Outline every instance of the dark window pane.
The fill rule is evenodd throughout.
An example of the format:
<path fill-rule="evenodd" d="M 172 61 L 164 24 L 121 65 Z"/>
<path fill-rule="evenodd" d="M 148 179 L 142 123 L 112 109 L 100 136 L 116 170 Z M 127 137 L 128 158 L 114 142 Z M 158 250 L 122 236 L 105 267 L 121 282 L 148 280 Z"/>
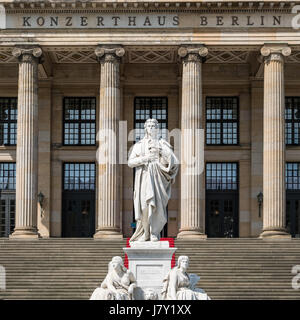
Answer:
<path fill-rule="evenodd" d="M 64 163 L 64 191 L 77 190 L 95 190 L 95 163 Z"/>
<path fill-rule="evenodd" d="M 167 97 L 136 97 L 135 100 L 135 141 L 141 140 L 144 136 L 144 124 L 147 119 L 152 118 L 156 119 L 159 123 L 160 132 L 159 136 L 167 140 L 168 117 Z"/>
<path fill-rule="evenodd" d="M 0 190 L 15 190 L 16 186 L 16 164 L 14 163 L 2 163 L 4 162 L 0 163 Z"/>
<path fill-rule="evenodd" d="M 300 97 L 286 97 L 285 100 L 285 140 L 287 145 L 300 145 L 300 141 L 299 137 L 300 131 L 299 132 L 300 124 Z"/>
<path fill-rule="evenodd" d="M 96 99 L 88 97 L 83 98 L 75 97 L 64 98 L 64 145 L 96 145 Z"/>
<path fill-rule="evenodd" d="M 17 133 L 17 98 L 0 98 L 0 145 L 16 145 Z"/>
<path fill-rule="evenodd" d="M 286 185 L 286 189 L 291 191 L 300 190 L 300 163 L 295 163 L 288 162 L 285 166 L 285 173 Z"/>
<path fill-rule="evenodd" d="M 238 97 L 206 97 L 206 145 L 238 145 L 238 128 L 239 124 L 238 115 Z"/>
<path fill-rule="evenodd" d="M 206 163 L 206 190 L 238 190 L 238 183 L 237 179 L 238 175 L 238 167 L 237 163 Z"/>

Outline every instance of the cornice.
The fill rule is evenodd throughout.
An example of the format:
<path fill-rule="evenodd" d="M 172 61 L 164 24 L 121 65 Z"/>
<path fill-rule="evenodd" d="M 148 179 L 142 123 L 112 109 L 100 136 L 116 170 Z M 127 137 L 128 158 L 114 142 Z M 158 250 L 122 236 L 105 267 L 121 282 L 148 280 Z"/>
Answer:
<path fill-rule="evenodd" d="M 110 12 L 115 11 L 150 12 L 154 12 L 167 10 L 186 11 L 203 11 L 220 12 L 220 10 L 231 11 L 241 11 L 254 10 L 288 11 L 290 12 L 292 7 L 300 3 L 300 1 L 281 1 L 273 0 L 259 1 L 255 0 L 251 1 L 243 1 L 233 0 L 229 1 L 225 0 L 221 1 L 215 0 L 206 1 L 192 0 L 186 1 L 178 0 L 174 1 L 156 0 L 139 1 L 135 0 L 91 0 L 93 1 L 85 0 L 64 0 L 66 1 L 56 0 L 0 0 L 0 3 L 10 12 L 14 12 L 15 9 L 19 12 L 26 12 L 49 12 L 46 10 L 59 10 L 57 11 L 48 11 L 51 12 L 75 12 L 72 10 L 83 10 L 83 12 L 94 12 L 92 10 Z"/>

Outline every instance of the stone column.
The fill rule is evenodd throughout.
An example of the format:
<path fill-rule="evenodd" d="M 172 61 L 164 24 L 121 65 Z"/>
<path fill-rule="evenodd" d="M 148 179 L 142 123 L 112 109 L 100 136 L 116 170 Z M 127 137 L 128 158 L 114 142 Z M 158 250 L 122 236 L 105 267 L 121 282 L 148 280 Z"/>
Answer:
<path fill-rule="evenodd" d="M 126 53 L 123 47 L 117 46 L 100 46 L 96 48 L 95 53 L 101 65 L 100 96 L 99 129 L 98 139 L 99 145 L 97 153 L 98 169 L 98 204 L 97 229 L 94 238 L 105 238 L 110 239 L 117 238 L 122 238 L 122 234 L 120 230 L 120 177 L 119 173 L 120 167 L 118 156 L 119 144 L 119 126 L 121 106 L 120 81 L 120 76 L 119 72 L 120 66 L 120 59 Z"/>
<path fill-rule="evenodd" d="M 182 77 L 182 98 L 181 121 L 181 130 L 182 134 L 181 139 L 181 227 L 179 231 L 178 238 L 193 238 L 197 239 L 206 238 L 204 231 L 204 213 L 201 209 L 204 194 L 203 185 L 204 146 L 203 141 L 204 134 L 202 128 L 202 65 L 204 57 L 208 54 L 208 49 L 201 45 L 196 46 L 183 46 L 177 51 L 182 60 L 183 64 Z M 196 159 L 193 164 L 192 159 Z"/>
<path fill-rule="evenodd" d="M 261 48 L 261 53 L 264 58 L 264 91 L 263 136 L 263 227 L 263 231 L 260 236 L 263 238 L 286 238 L 291 236 L 286 231 L 286 219 L 285 208 L 286 204 L 285 195 L 285 102 L 284 79 L 284 57 L 290 55 L 291 50 L 287 45 L 281 44 L 266 44 Z"/>
<path fill-rule="evenodd" d="M 17 139 L 16 162 L 16 210 L 15 229 L 10 238 L 38 238 L 39 236 L 37 229 L 37 205 L 38 183 L 38 68 L 42 55 L 42 51 L 40 47 L 34 46 L 23 46 L 14 48 L 12 53 L 19 61 L 18 101 Z"/>

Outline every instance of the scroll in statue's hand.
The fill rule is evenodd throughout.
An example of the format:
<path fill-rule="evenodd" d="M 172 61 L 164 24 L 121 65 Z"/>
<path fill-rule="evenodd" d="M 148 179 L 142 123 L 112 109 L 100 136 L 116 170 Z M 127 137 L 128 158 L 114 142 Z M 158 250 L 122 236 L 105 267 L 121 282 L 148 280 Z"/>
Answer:
<path fill-rule="evenodd" d="M 156 153 L 152 153 L 153 152 L 149 153 L 150 154 L 144 156 L 144 159 L 146 163 L 149 162 L 154 162 L 159 160 L 159 155 Z"/>

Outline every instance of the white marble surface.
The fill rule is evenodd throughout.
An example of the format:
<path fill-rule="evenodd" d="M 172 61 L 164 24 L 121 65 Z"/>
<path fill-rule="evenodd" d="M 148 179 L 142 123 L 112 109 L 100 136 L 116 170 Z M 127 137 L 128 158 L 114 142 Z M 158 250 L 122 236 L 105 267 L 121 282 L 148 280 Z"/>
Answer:
<path fill-rule="evenodd" d="M 128 163 L 128 167 L 135 168 L 134 203 L 135 219 L 137 222 L 136 230 L 129 241 L 159 241 L 160 233 L 167 221 L 167 215 L 166 208 L 171 195 L 171 186 L 174 182 L 178 171 L 178 160 L 175 155 L 170 144 L 163 139 L 158 138 L 159 125 L 157 119 L 147 119 L 144 125 L 145 131 L 145 137 L 134 145 L 129 156 Z"/>
<path fill-rule="evenodd" d="M 133 247 L 129 248 L 123 248 L 124 252 L 128 255 L 129 265 L 129 269 L 133 274 L 137 282 L 137 286 L 141 288 L 145 291 L 151 289 L 157 293 L 159 300 L 163 284 L 163 280 L 171 270 L 171 261 L 173 253 L 176 251 L 176 248 L 169 248 L 169 244 L 167 241 L 153 242 L 148 241 L 146 242 L 134 242 Z"/>
<path fill-rule="evenodd" d="M 161 299 L 164 300 L 211 300 L 204 290 L 200 288 L 196 288 L 196 285 L 200 278 L 197 274 L 188 274 L 187 270 L 189 266 L 189 256 L 180 256 L 178 259 L 177 266 L 173 268 L 163 280 L 163 288 L 161 292 Z"/>
<path fill-rule="evenodd" d="M 131 248 L 142 249 L 154 249 L 165 248 L 169 248 L 169 242 L 167 241 L 147 241 L 143 242 L 135 241 L 131 241 L 130 244 Z"/>

